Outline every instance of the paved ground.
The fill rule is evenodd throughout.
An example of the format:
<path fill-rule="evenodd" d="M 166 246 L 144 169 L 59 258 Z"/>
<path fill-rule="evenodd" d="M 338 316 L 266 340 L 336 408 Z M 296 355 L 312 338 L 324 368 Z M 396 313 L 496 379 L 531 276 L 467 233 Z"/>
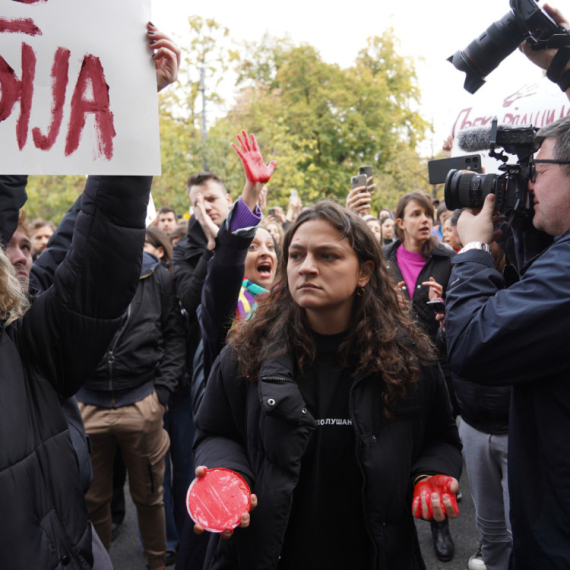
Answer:
<path fill-rule="evenodd" d="M 468 559 L 478 547 L 478 536 L 475 526 L 475 513 L 469 490 L 467 479 L 464 472 L 460 485 L 464 500 L 459 504 L 460 510 L 460 516 L 450 523 L 451 533 L 455 543 L 456 551 L 454 559 L 448 563 L 438 561 L 434 554 L 429 523 L 422 521 L 417 521 L 418 532 L 423 555 L 428 570 L 466 570 Z M 128 497 L 127 504 L 127 513 L 121 533 L 112 545 L 111 554 L 115 570 L 144 570 L 146 565 L 138 537 L 135 511 L 132 503 Z"/>

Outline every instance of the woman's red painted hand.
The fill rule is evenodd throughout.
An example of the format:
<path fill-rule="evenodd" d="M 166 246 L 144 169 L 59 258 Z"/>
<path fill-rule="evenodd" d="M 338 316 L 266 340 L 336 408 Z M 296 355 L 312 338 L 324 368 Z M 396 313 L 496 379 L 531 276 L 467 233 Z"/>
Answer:
<path fill-rule="evenodd" d="M 455 478 L 444 475 L 436 475 L 427 478 L 419 482 L 415 485 L 413 497 L 412 508 L 413 515 L 417 518 L 422 518 L 428 520 L 434 519 L 439 522 L 443 521 L 446 517 L 451 518 L 456 518 L 459 513 L 456 497 L 459 487 L 458 481 Z"/>
<path fill-rule="evenodd" d="M 260 183 L 263 184 L 267 183 L 270 179 L 277 163 L 274 159 L 266 166 L 264 162 L 255 137 L 252 133 L 248 139 L 248 133 L 242 129 L 242 136 L 236 135 L 240 143 L 241 149 L 233 142 L 232 146 L 239 156 L 242 161 L 247 180 L 254 184 Z"/>

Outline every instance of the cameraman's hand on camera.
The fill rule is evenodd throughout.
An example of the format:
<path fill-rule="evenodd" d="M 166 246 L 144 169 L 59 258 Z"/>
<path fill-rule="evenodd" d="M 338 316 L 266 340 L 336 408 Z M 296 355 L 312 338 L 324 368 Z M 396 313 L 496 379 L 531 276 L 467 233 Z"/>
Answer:
<path fill-rule="evenodd" d="M 493 215 L 494 211 L 495 195 L 489 194 L 486 198 L 482 209 L 478 212 L 472 209 L 465 209 L 459 218 L 457 225 L 457 229 L 460 240 L 464 246 L 471 242 L 481 242 L 489 244 L 493 241 L 494 237 Z"/>
<path fill-rule="evenodd" d="M 547 70 L 559 48 L 537 50 L 533 50 L 528 42 L 524 41 L 518 48 L 526 55 L 529 60 L 542 69 Z M 569 28 L 570 25 L 561 12 L 548 4 L 544 4 L 543 8 L 546 13 L 551 16 L 554 21 L 562 28 Z M 570 63 L 566 68 L 570 68 Z"/>
<path fill-rule="evenodd" d="M 157 82 L 157 90 L 160 91 L 170 84 L 176 81 L 181 61 L 181 51 L 178 45 L 169 37 L 149 22 L 147 25 L 147 35 L 150 49 L 153 51 L 152 57 L 155 63 Z"/>
<path fill-rule="evenodd" d="M 369 214 L 371 205 L 371 195 L 365 186 L 357 187 L 351 190 L 348 195 L 346 201 L 346 207 L 361 216 Z"/>
<path fill-rule="evenodd" d="M 241 159 L 244 169 L 246 177 L 246 182 L 242 194 L 242 199 L 250 208 L 252 212 L 254 211 L 261 192 L 265 185 L 270 179 L 277 163 L 274 159 L 266 166 L 261 154 L 254 134 L 249 135 L 244 129 L 241 135 L 236 135 L 241 148 L 232 142 L 232 146 Z"/>

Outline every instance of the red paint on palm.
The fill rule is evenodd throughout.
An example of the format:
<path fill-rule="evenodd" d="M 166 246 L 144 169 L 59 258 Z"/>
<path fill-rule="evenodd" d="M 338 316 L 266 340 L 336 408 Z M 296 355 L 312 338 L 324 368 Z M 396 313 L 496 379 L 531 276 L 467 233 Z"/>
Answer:
<path fill-rule="evenodd" d="M 0 18 L 0 33 L 21 33 L 32 36 L 38 36 L 42 35 L 42 31 L 35 24 L 33 20 L 29 18 L 25 18 L 10 20 L 4 18 Z"/>
<path fill-rule="evenodd" d="M 237 527 L 240 523 L 242 514 L 250 511 L 251 501 L 251 495 L 249 487 L 244 479 L 238 474 L 228 469 L 216 468 L 207 471 L 203 477 L 194 480 L 190 486 L 187 495 L 187 509 L 192 520 L 210 532 L 220 532 Z"/>
<path fill-rule="evenodd" d="M 449 490 L 454 478 L 444 475 L 435 475 L 419 482 L 415 486 L 413 496 L 412 511 L 417 518 L 422 518 L 423 512 L 421 498 L 425 491 L 425 499 L 427 507 L 427 519 L 433 518 L 433 509 L 431 501 L 431 497 L 433 493 L 437 493 L 440 497 L 440 502 L 443 509 L 443 498 L 447 495 L 450 499 L 453 507 L 458 514 L 459 511 L 456 498 L 456 494 Z"/>
<path fill-rule="evenodd" d="M 56 52 L 52 69 L 51 74 L 53 82 L 52 87 L 53 102 L 51 111 L 52 113 L 52 119 L 48 130 L 48 134 L 44 136 L 38 127 L 32 128 L 32 133 L 35 146 L 42 150 L 48 150 L 52 148 L 58 136 L 62 122 L 66 91 L 68 82 L 68 76 L 70 53 L 68 49 L 59 47 Z"/>
<path fill-rule="evenodd" d="M 259 183 L 263 184 L 267 183 L 270 179 L 277 162 L 272 160 L 268 165 L 265 165 L 256 140 L 255 135 L 251 134 L 249 140 L 247 131 L 242 130 L 242 136 L 236 135 L 240 143 L 241 149 L 233 142 L 232 146 L 239 156 L 243 165 L 247 180 L 254 184 Z"/>
<path fill-rule="evenodd" d="M 110 110 L 109 88 L 106 81 L 102 65 L 98 57 L 87 55 L 83 61 L 71 102 L 70 124 L 65 147 L 65 155 L 68 156 L 78 149 L 82 131 L 86 122 L 86 113 L 94 113 L 95 121 L 98 131 L 98 148 L 100 155 L 110 160 L 113 155 L 113 140 L 116 135 L 113 114 Z M 92 88 L 93 98 L 90 100 L 85 97 L 89 84 Z"/>

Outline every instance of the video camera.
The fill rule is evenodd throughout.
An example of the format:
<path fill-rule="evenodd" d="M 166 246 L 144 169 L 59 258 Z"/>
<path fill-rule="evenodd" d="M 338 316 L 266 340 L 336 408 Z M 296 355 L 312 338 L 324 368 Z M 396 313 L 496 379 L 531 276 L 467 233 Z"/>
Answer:
<path fill-rule="evenodd" d="M 466 73 L 464 88 L 471 94 L 475 93 L 484 83 L 484 78 L 490 73 L 524 41 L 528 41 L 534 50 L 570 45 L 570 31 L 559 27 L 549 15 L 540 8 L 534 0 L 510 0 L 511 11 L 488 27 L 486 31 L 468 45 L 464 51 L 458 51 L 448 59 L 458 70 Z"/>
<path fill-rule="evenodd" d="M 491 193 L 495 195 L 495 210 L 502 218 L 509 218 L 510 224 L 516 217 L 524 230 L 531 221 L 534 213 L 528 191 L 528 183 L 532 176 L 532 156 L 538 149 L 535 140 L 536 128 L 531 125 L 498 125 L 495 117 L 490 130 L 474 129 L 461 132 L 458 136 L 459 147 L 465 150 L 475 150 L 490 149 L 489 156 L 504 162 L 499 167 L 503 174 L 481 174 L 457 170 L 450 170 L 446 177 L 444 194 L 447 207 L 451 210 L 462 208 L 481 208 L 486 196 Z M 508 164 L 508 157 L 505 153 L 518 156 L 517 164 Z M 502 151 L 496 152 L 496 147 L 502 147 Z"/>

